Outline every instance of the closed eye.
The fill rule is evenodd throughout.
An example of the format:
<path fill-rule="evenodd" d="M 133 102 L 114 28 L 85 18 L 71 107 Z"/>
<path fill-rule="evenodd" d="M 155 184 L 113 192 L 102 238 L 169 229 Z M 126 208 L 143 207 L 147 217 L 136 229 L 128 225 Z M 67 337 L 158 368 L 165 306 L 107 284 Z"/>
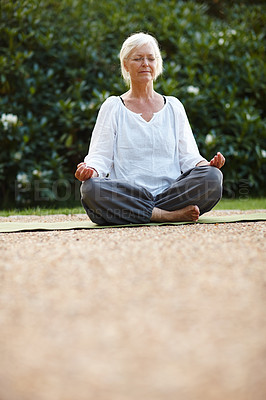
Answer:
<path fill-rule="evenodd" d="M 138 62 L 143 62 L 145 58 L 143 57 L 135 57 L 137 58 L 132 58 L 133 61 Z M 151 63 L 155 61 L 155 58 L 153 57 L 149 57 L 147 58 L 148 62 L 149 62 Z"/>

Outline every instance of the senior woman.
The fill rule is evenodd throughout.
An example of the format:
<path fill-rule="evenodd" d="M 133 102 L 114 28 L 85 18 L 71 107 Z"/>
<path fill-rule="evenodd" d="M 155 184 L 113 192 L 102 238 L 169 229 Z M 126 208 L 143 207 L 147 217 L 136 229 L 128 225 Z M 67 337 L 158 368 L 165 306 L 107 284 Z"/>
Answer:
<path fill-rule="evenodd" d="M 162 72 L 162 59 L 157 41 L 153 36 L 143 33 L 136 33 L 127 38 L 123 44 L 120 53 L 122 75 L 130 87 L 128 91 L 120 96 L 111 96 L 101 106 L 92 135 L 89 152 L 84 161 L 78 165 L 75 175 L 77 179 L 83 182 L 81 186 L 81 201 L 90 219 L 99 225 L 182 221 L 197 221 L 200 215 L 212 209 L 222 196 L 222 174 L 220 169 L 225 163 L 225 157 L 218 152 L 209 163 L 200 155 L 182 103 L 175 97 L 161 95 L 154 90 L 153 83 Z"/>

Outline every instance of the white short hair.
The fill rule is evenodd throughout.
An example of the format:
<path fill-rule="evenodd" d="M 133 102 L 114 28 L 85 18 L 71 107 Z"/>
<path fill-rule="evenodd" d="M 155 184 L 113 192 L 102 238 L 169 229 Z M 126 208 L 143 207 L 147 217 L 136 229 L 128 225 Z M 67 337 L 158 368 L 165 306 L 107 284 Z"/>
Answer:
<path fill-rule="evenodd" d="M 157 40 L 151 35 L 146 33 L 141 32 L 139 33 L 135 33 L 128 37 L 124 42 L 121 49 L 120 54 L 121 72 L 123 77 L 127 84 L 130 84 L 130 75 L 124 66 L 124 62 L 128 57 L 132 51 L 146 44 L 151 44 L 154 50 L 156 59 L 156 63 L 154 80 L 156 80 L 159 75 L 163 73 L 163 62 Z"/>

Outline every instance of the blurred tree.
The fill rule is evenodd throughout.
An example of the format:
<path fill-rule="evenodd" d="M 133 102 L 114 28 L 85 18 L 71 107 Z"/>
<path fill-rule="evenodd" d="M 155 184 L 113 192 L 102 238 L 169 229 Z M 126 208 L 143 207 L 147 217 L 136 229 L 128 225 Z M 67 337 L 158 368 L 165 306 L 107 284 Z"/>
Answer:
<path fill-rule="evenodd" d="M 138 31 L 150 32 L 159 40 L 164 60 L 164 75 L 156 83 L 156 89 L 162 93 L 178 97 L 185 104 L 189 118 L 202 153 L 208 158 L 219 149 L 228 157 L 225 169 L 225 191 L 229 196 L 239 195 L 239 186 L 244 182 L 251 194 L 265 194 L 264 180 L 266 155 L 265 132 L 265 32 L 265 5 L 236 2 L 224 7 L 223 18 L 214 17 L 210 8 L 211 4 L 218 7 L 227 2 L 202 1 L 150 0 L 103 0 L 99 2 L 95 0 L 17 0 L 13 1 L 1 0 L 0 14 L 0 204 L 8 207 L 12 201 L 23 205 L 36 202 L 55 201 L 69 183 L 74 187 L 74 173 L 76 165 L 86 154 L 91 134 L 100 105 L 111 94 L 118 95 L 127 89 L 121 78 L 118 55 L 121 44 L 130 33 Z"/>

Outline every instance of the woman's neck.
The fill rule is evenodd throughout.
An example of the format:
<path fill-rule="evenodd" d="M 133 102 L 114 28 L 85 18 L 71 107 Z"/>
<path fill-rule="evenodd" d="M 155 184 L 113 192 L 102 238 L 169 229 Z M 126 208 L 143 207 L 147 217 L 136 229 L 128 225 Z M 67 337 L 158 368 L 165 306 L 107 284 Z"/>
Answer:
<path fill-rule="evenodd" d="M 132 85 L 127 93 L 128 98 L 149 99 L 153 98 L 156 93 L 153 88 L 153 86 L 152 82 L 149 82 L 149 84 L 137 85 Z"/>

